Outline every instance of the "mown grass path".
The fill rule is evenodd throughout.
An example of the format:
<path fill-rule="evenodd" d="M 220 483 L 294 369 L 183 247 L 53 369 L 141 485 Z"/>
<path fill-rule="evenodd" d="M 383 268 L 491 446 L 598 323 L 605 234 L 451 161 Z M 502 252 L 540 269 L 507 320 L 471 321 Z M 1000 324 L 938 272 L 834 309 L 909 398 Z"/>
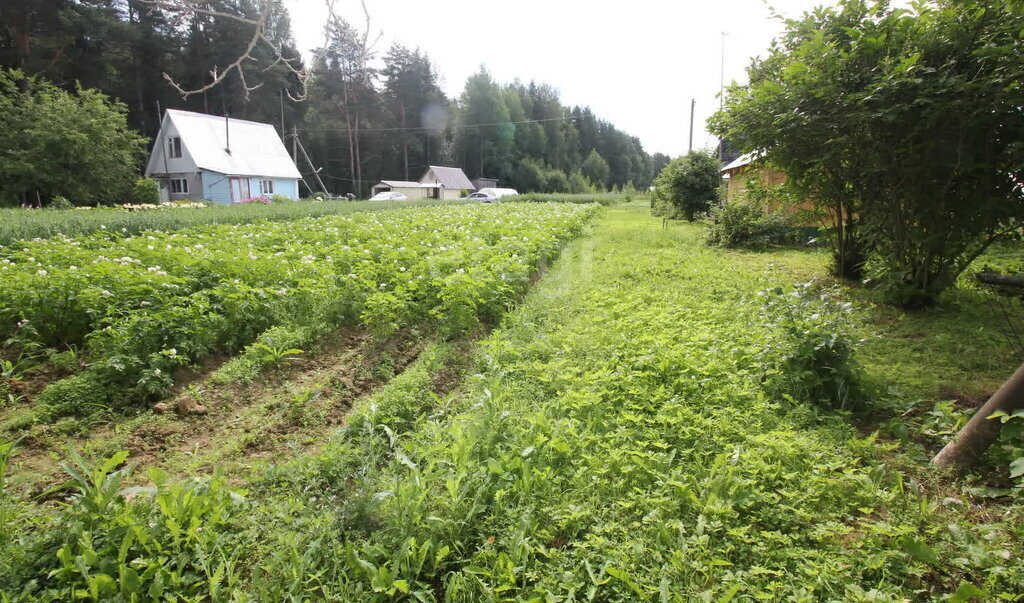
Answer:
<path fill-rule="evenodd" d="M 775 400 L 763 393 L 757 375 L 769 352 L 758 291 L 820 270 L 820 257 L 797 251 L 764 255 L 728 253 L 703 247 L 699 228 L 674 225 L 666 229 L 640 205 L 609 209 L 591 237 L 569 244 L 558 263 L 484 345 L 484 371 L 469 400 L 423 419 L 392 443 L 391 460 L 380 472 L 352 474 L 367 450 L 361 439 L 344 439 L 325 451 L 298 482 L 344 498 L 329 509 L 304 504 L 291 510 L 290 528 L 264 540 L 258 558 L 292 546 L 293 555 L 277 555 L 251 587 L 267 596 L 296 591 L 281 585 L 288 576 L 305 575 L 304 587 L 328 596 L 389 598 L 409 592 L 429 600 L 877 600 L 936 599 L 951 594 L 1024 595 L 1019 507 L 1008 507 L 983 514 L 969 498 L 931 491 L 897 466 L 926 475 L 929 469 L 854 429 L 845 417 L 826 414 L 804 401 Z M 311 515 L 341 518 L 343 546 L 296 534 L 292 526 Z"/>

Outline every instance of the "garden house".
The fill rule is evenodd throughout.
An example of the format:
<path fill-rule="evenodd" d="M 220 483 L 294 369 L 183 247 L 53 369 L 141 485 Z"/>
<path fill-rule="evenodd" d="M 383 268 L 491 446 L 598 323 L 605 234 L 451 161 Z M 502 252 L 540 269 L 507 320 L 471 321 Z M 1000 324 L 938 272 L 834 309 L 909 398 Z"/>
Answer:
<path fill-rule="evenodd" d="M 460 198 L 472 191 L 476 190 L 472 183 L 460 168 L 436 166 L 429 166 L 419 181 L 404 181 L 384 180 L 373 186 L 373 194 L 391 191 L 402 193 L 410 200 L 422 199 L 426 198 L 451 200 Z"/>
<path fill-rule="evenodd" d="M 206 199 L 219 204 L 235 203 L 256 197 L 278 195 L 297 200 L 299 196 L 298 182 L 301 175 L 273 125 L 179 110 L 167 110 L 144 174 L 160 183 L 162 200 L 193 200 Z"/>

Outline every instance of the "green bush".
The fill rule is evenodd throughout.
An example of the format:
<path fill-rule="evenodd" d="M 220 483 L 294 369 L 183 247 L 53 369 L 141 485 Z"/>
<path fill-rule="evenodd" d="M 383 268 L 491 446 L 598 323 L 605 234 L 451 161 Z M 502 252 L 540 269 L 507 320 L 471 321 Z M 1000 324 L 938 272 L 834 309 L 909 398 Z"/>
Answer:
<path fill-rule="evenodd" d="M 767 187 L 759 178 L 751 177 L 746 182 L 746 190 L 723 204 L 712 207 L 704 220 L 708 225 L 706 243 L 711 246 L 730 247 L 762 247 L 769 244 L 780 244 L 794 242 L 793 221 L 790 215 L 786 212 L 785 207 L 793 204 L 793 196 L 785 186 Z M 773 210 L 768 209 L 773 205 L 778 206 Z"/>
<path fill-rule="evenodd" d="M 131 199 L 134 204 L 156 204 L 160 203 L 160 191 L 159 184 L 155 181 L 149 178 L 139 178 L 133 186 L 131 194 Z"/>
<path fill-rule="evenodd" d="M 736 201 L 713 207 L 705 220 L 709 226 L 706 237 L 707 244 L 712 246 L 731 247 L 760 247 L 773 243 L 785 243 L 789 238 L 790 221 L 781 210 L 768 212 L 762 203 L 747 201 Z"/>
<path fill-rule="evenodd" d="M 61 88 L 37 76 L 30 76 L 21 71 L 0 68 L 0 155 L 0 205 L 17 206 L 27 200 L 46 200 L 62 194 L 76 205 L 92 205 L 126 198 L 146 147 L 146 139 L 128 126 L 126 105 L 107 96 L 98 90 L 80 86 Z"/>
<path fill-rule="evenodd" d="M 652 214 L 674 218 L 680 218 L 692 221 L 698 216 L 708 211 L 719 199 L 719 187 L 721 182 L 720 169 L 721 165 L 715 157 L 706 151 L 691 151 L 686 155 L 676 159 L 666 165 L 654 180 L 655 191 L 652 203 Z"/>
<path fill-rule="evenodd" d="M 69 210 L 74 208 L 74 205 L 65 197 L 61 195 L 57 195 L 53 197 L 48 209 L 59 210 Z"/>

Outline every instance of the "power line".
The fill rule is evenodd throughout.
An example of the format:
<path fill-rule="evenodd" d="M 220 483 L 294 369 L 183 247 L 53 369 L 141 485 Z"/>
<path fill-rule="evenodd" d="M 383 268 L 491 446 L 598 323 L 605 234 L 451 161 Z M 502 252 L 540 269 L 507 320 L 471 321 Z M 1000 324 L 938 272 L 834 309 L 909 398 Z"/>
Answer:
<path fill-rule="evenodd" d="M 475 128 L 513 124 L 538 123 L 581 119 L 585 116 L 563 116 L 565 117 L 498 122 L 475 124 L 464 124 L 450 127 L 450 129 L 460 129 Z M 434 133 L 438 131 L 434 128 L 418 127 L 408 127 L 406 128 L 396 127 L 394 128 L 360 128 L 357 132 L 395 132 L 418 133 Z M 349 128 L 304 128 L 298 130 L 304 132 L 310 132 L 315 131 L 319 132 L 326 131 L 344 132 L 353 131 Z"/>

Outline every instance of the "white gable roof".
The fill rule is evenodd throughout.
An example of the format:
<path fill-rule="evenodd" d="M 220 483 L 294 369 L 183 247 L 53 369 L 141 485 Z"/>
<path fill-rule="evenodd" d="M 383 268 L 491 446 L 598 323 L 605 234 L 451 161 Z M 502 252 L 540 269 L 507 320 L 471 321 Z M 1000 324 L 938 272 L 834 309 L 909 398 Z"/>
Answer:
<path fill-rule="evenodd" d="M 747 165 L 760 158 L 761 154 L 756 152 L 754 153 L 749 153 L 742 155 L 724 167 L 719 170 L 723 173 Z"/>
<path fill-rule="evenodd" d="M 273 125 L 231 118 L 226 125 L 230 135 L 230 154 L 226 150 L 228 140 L 224 117 L 177 110 L 167 110 L 159 141 L 165 141 L 169 123 L 182 141 L 182 146 L 197 168 L 232 176 L 259 176 L 292 179 L 298 179 L 302 176 L 288 153 Z M 158 159 L 166 149 L 166 142 L 155 147 L 146 173 L 158 173 L 163 171 Z"/>

